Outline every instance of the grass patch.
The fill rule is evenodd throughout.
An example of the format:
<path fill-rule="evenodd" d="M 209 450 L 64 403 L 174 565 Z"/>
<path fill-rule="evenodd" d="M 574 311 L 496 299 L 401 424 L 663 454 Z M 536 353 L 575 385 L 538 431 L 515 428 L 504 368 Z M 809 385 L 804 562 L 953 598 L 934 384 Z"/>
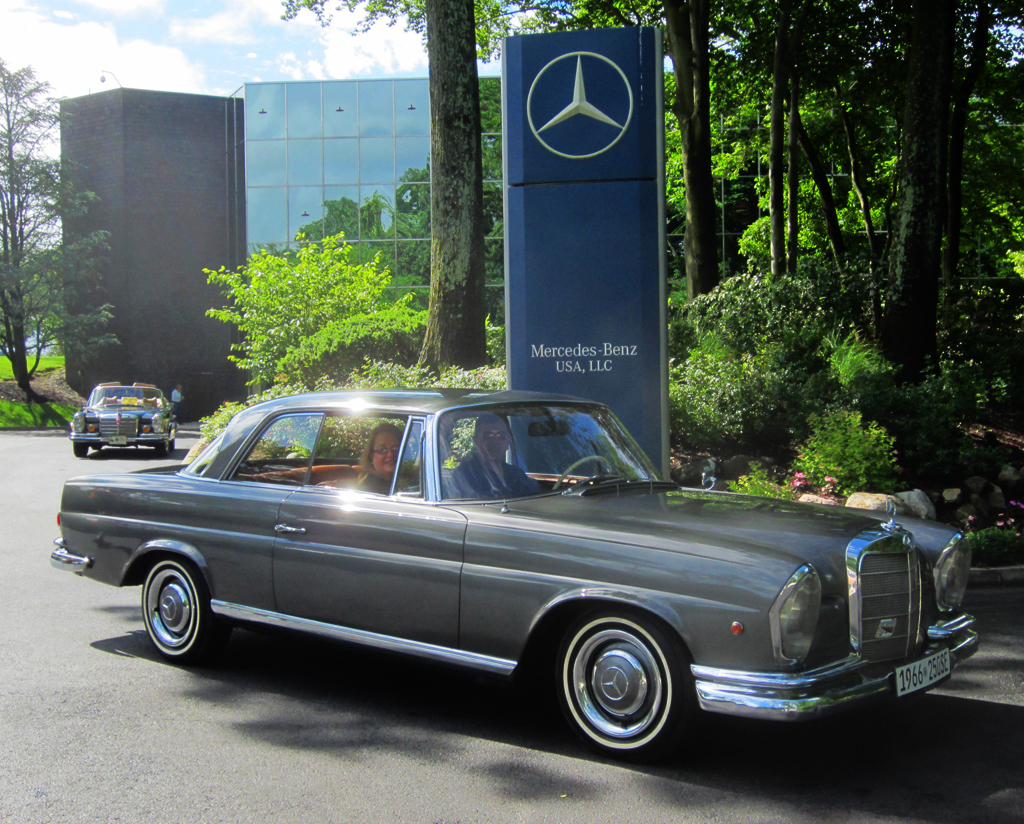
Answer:
<path fill-rule="evenodd" d="M 43 356 L 40 360 L 36 375 L 62 368 L 66 365 L 64 356 Z M 0 380 L 13 380 L 14 376 L 10 361 L 5 356 L 0 356 Z"/>
<path fill-rule="evenodd" d="M 76 411 L 77 407 L 50 403 L 42 405 L 0 400 L 0 428 L 9 427 L 65 427 Z"/>

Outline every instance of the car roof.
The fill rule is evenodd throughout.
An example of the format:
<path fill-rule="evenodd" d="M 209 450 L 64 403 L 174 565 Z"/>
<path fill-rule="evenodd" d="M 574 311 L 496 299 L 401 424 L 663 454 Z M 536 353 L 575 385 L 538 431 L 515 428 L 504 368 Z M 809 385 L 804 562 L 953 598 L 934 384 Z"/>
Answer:
<path fill-rule="evenodd" d="M 232 418 L 224 432 L 219 454 L 202 473 L 208 477 L 220 477 L 248 436 L 266 420 L 284 414 L 306 411 L 319 411 L 369 414 L 386 412 L 402 415 L 435 415 L 450 409 L 463 409 L 498 403 L 591 403 L 584 398 L 547 393 L 504 390 L 455 389 L 390 389 L 386 390 L 343 390 L 305 393 L 268 400 L 241 410 Z"/>
<path fill-rule="evenodd" d="M 406 414 L 435 414 L 446 410 L 484 404 L 551 401 L 562 402 L 570 401 L 585 402 L 584 398 L 547 393 L 504 390 L 457 389 L 436 389 L 342 390 L 301 394 L 269 400 L 248 408 L 246 412 L 258 412 L 261 417 L 284 410 L 294 411 L 308 409 L 367 412 L 377 410 L 384 410 Z"/>

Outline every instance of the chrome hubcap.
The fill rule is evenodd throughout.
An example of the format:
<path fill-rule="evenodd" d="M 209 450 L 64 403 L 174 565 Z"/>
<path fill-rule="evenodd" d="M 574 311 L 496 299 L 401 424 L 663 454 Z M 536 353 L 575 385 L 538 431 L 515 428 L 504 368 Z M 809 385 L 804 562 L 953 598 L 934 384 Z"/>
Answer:
<path fill-rule="evenodd" d="M 190 583 L 178 570 L 169 568 L 159 571 L 149 582 L 146 594 L 146 605 L 147 623 L 156 641 L 166 648 L 175 649 L 188 644 L 191 640 L 195 624 L 194 592 Z"/>
<path fill-rule="evenodd" d="M 581 644 L 572 661 L 572 685 L 576 701 L 587 721 L 604 735 L 615 738 L 629 738 L 641 734 L 657 721 L 663 698 L 662 676 L 652 653 L 646 644 L 630 632 L 619 629 L 605 629 L 594 633 Z"/>
<path fill-rule="evenodd" d="M 187 592 L 177 582 L 167 585 L 161 592 L 159 603 L 159 613 L 162 622 L 167 629 L 176 633 L 180 632 L 189 622 L 192 611 Z"/>

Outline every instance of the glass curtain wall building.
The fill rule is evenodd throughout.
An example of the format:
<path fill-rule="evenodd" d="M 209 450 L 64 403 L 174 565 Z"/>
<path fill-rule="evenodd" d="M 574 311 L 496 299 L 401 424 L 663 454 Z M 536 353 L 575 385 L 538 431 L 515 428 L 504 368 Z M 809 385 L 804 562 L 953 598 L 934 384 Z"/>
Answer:
<path fill-rule="evenodd" d="M 424 78 L 245 84 L 245 153 L 247 246 L 250 253 L 262 248 L 283 249 L 296 247 L 300 235 L 311 241 L 340 233 L 355 246 L 354 258 L 363 261 L 379 253 L 381 263 L 391 270 L 394 289 L 415 292 L 419 304 L 426 307 L 430 281 L 430 109 L 428 81 Z M 485 78 L 481 80 L 485 189 L 485 224 L 489 302 L 497 309 L 503 294 L 503 268 L 500 121 L 500 79 Z"/>

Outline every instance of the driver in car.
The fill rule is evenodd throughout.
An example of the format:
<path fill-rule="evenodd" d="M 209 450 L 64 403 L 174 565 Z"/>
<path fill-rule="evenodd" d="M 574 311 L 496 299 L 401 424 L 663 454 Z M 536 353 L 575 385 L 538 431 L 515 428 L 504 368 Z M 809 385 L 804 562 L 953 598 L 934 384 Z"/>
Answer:
<path fill-rule="evenodd" d="M 506 420 L 492 413 L 483 413 L 476 419 L 473 437 L 473 448 L 453 471 L 451 478 L 451 497 L 488 499 L 529 495 L 541 491 L 538 482 L 528 476 L 521 468 L 507 462 L 506 455 L 512 443 L 511 433 Z"/>

